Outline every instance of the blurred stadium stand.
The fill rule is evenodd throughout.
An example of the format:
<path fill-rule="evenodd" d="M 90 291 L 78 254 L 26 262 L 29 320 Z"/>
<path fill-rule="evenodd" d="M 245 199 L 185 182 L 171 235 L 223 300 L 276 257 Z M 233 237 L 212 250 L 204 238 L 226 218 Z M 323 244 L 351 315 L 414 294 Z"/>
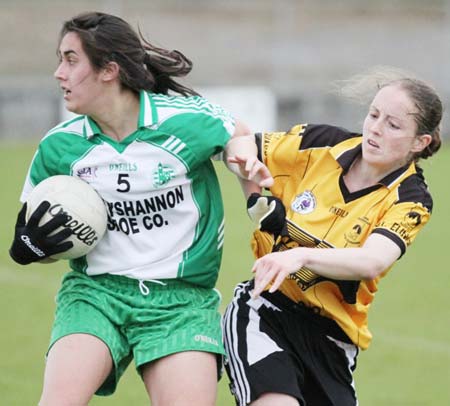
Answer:
<path fill-rule="evenodd" d="M 83 11 L 98 10 L 120 15 L 134 26 L 138 26 L 150 41 L 163 47 L 180 50 L 194 62 L 194 70 L 184 82 L 196 88 L 214 91 L 214 87 L 238 89 L 236 108 L 244 114 L 262 114 L 261 123 L 269 130 L 283 130 L 298 122 L 328 122 L 358 130 L 362 126 L 363 110 L 342 100 L 330 91 L 333 81 L 347 78 L 374 65 L 391 65 L 413 71 L 436 87 L 446 105 L 450 105 L 450 0 L 197 0 L 82 0 L 69 2 L 52 0 L 0 0 L 0 46 L 2 53 L 0 60 L 0 138 L 17 138 L 40 137 L 61 119 L 60 109 L 61 97 L 56 82 L 52 77 L 57 61 L 55 53 L 58 33 L 63 21 Z M 242 104 L 267 103 L 267 109 L 245 109 Z M 443 135 L 448 127 L 448 116 L 445 117 Z M 234 98 L 227 92 L 227 103 Z M 257 98 L 262 88 L 264 97 Z"/>

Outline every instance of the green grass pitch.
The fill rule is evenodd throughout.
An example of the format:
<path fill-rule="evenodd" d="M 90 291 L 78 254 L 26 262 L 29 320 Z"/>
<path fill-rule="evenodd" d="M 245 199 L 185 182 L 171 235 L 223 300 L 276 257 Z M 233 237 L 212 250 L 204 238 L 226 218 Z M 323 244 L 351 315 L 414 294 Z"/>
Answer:
<path fill-rule="evenodd" d="M 419 236 L 413 246 L 381 283 L 371 311 L 369 324 L 374 335 L 373 343 L 367 351 L 360 353 L 355 378 L 360 404 L 364 406 L 409 406 L 413 405 L 428 406 L 450 404 L 450 296 L 447 291 L 450 287 L 449 250 L 447 246 L 447 232 L 450 225 L 450 189 L 448 179 L 450 171 L 450 149 L 444 149 L 429 162 L 424 162 L 423 166 L 435 202 L 432 220 Z M 54 298 L 61 278 L 67 268 L 63 261 L 50 265 L 17 266 L 9 258 L 7 251 L 11 241 L 16 215 L 19 208 L 18 200 L 25 174 L 36 146 L 0 143 L 2 159 L 0 163 L 1 183 L 0 218 L 0 308 L 1 322 L 0 345 L 0 384 L 1 404 L 11 406 L 36 405 L 40 394 L 44 365 L 44 358 L 54 311 Z M 243 199 L 236 181 L 219 162 L 217 166 L 222 185 L 226 211 L 226 234 L 224 259 L 218 285 L 223 297 L 223 308 L 230 299 L 234 285 L 241 280 L 249 278 L 252 259 L 248 242 L 252 227 L 245 213 Z M 148 405 L 144 387 L 132 366 L 120 382 L 116 395 L 107 398 L 95 397 L 90 406 Z M 233 400 L 228 392 L 228 380 L 224 376 L 219 385 L 218 406 L 234 405 Z"/>

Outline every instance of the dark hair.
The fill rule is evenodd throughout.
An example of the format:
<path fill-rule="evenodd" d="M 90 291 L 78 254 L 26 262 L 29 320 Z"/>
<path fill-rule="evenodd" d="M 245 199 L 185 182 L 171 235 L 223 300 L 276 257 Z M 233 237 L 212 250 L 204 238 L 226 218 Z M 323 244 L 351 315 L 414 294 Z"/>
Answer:
<path fill-rule="evenodd" d="M 127 22 L 116 16 L 98 12 L 87 12 L 79 15 L 65 22 L 61 30 L 59 43 L 68 32 L 74 32 L 79 36 L 82 46 L 95 70 L 103 69 L 109 62 L 115 61 L 120 67 L 119 79 L 122 86 L 138 93 L 141 89 L 157 93 L 167 94 L 172 91 L 184 96 L 193 95 L 199 95 L 195 91 L 177 82 L 172 77 L 184 77 L 192 70 L 192 62 L 180 52 L 175 50 L 171 51 L 154 46 L 144 38 L 141 31 L 138 35 Z"/>
<path fill-rule="evenodd" d="M 401 88 L 406 91 L 418 110 L 414 115 L 417 126 L 417 135 L 428 134 L 432 137 L 430 144 L 423 150 L 414 155 L 413 158 L 417 162 L 420 158 L 425 159 L 431 156 L 438 151 L 441 145 L 440 128 L 443 112 L 442 102 L 434 89 L 424 82 L 418 79 L 412 78 L 401 78 L 390 83 L 387 85 L 397 85 Z"/>

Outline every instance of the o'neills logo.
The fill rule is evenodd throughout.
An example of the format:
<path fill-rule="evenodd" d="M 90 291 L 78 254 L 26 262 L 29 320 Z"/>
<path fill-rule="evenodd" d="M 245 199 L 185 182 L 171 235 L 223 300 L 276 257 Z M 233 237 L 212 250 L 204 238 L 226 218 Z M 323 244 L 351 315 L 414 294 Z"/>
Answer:
<path fill-rule="evenodd" d="M 40 257 L 45 257 L 45 253 L 33 244 L 32 243 L 30 237 L 26 235 L 22 235 L 20 238 L 25 244 L 28 248 Z"/>
<path fill-rule="evenodd" d="M 311 191 L 306 190 L 301 194 L 296 196 L 294 200 L 291 205 L 291 209 L 295 212 L 301 214 L 308 214 L 312 212 L 316 207 L 316 201 L 315 197 Z"/>
<path fill-rule="evenodd" d="M 54 204 L 48 209 L 48 213 L 54 217 L 59 214 L 65 214 L 69 219 L 62 225 L 65 227 L 71 229 L 74 236 L 81 242 L 89 246 L 91 246 L 94 242 L 98 240 L 98 236 L 96 231 L 92 227 L 85 223 L 74 218 L 66 211 L 63 208 L 60 204 Z"/>

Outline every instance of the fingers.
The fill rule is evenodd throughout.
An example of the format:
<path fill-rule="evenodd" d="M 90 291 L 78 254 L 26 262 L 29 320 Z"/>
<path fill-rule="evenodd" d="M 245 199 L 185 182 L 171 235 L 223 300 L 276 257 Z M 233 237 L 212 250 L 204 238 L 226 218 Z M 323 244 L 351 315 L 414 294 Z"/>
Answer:
<path fill-rule="evenodd" d="M 268 188 L 272 186 L 274 182 L 273 178 L 268 168 L 264 164 L 259 161 L 255 159 L 253 162 L 248 161 L 246 165 L 246 169 L 248 169 L 248 179 L 254 181 L 259 186 Z"/>
<path fill-rule="evenodd" d="M 244 156 L 235 155 L 227 158 L 228 163 L 239 164 L 241 173 L 249 180 L 255 182 L 259 187 L 269 188 L 273 185 L 274 181 L 272 176 L 268 168 L 255 156 L 244 157 Z"/>
<path fill-rule="evenodd" d="M 255 298 L 259 296 L 264 290 L 266 290 L 268 285 L 271 284 L 270 288 L 268 290 L 269 293 L 272 293 L 279 289 L 280 286 L 286 277 L 287 275 L 283 272 L 278 273 L 274 271 L 270 271 L 265 273 L 264 277 L 260 278 L 259 279 L 256 275 L 255 279 L 254 288 L 252 292 L 252 297 Z"/>
<path fill-rule="evenodd" d="M 238 164 L 243 167 L 241 168 L 247 172 L 249 172 L 254 164 L 255 161 L 258 161 L 256 156 L 251 156 L 245 157 L 247 156 L 234 155 L 236 156 L 231 156 L 226 159 L 230 163 L 234 163 Z"/>
<path fill-rule="evenodd" d="M 291 272 L 295 272 L 298 268 L 296 264 L 290 263 L 289 258 L 286 258 L 284 253 L 276 253 L 268 254 L 256 260 L 251 271 L 255 274 L 254 279 L 254 289 L 252 292 L 252 297 L 257 297 L 270 285 L 268 292 L 272 293 L 279 289 L 279 288 Z"/>
<path fill-rule="evenodd" d="M 64 252 L 68 250 L 73 247 L 73 242 L 71 241 L 66 241 L 62 243 L 57 245 L 52 248 L 51 252 L 49 252 L 49 255 L 54 255 L 59 253 Z"/>
<path fill-rule="evenodd" d="M 26 217 L 26 213 L 27 205 L 25 202 L 19 212 L 17 217 L 16 226 L 21 227 L 25 226 L 26 222 L 25 217 Z"/>
<path fill-rule="evenodd" d="M 227 162 L 231 163 L 242 164 L 246 162 L 246 160 L 238 157 L 236 156 L 232 156 L 234 157 L 229 157 L 227 158 Z"/>
<path fill-rule="evenodd" d="M 47 238 L 47 242 L 50 246 L 54 246 L 60 243 L 65 240 L 73 234 L 72 230 L 69 228 L 63 228 L 63 229 L 48 237 Z"/>
<path fill-rule="evenodd" d="M 245 162 L 245 172 L 248 173 L 248 179 L 255 182 L 258 186 L 263 187 L 268 187 L 272 186 L 274 181 L 270 172 L 266 165 L 265 165 L 255 157 L 249 157 Z"/>
<path fill-rule="evenodd" d="M 56 215 L 50 220 L 40 227 L 43 234 L 47 235 L 51 233 L 63 225 L 68 221 L 68 217 L 66 214 L 60 213 Z"/>
<path fill-rule="evenodd" d="M 50 207 L 50 202 L 46 201 L 42 201 L 38 207 L 36 209 L 31 215 L 28 221 L 27 225 L 31 227 L 37 227 L 40 221 L 44 215 Z"/>
<path fill-rule="evenodd" d="M 251 272 L 255 273 L 254 284 L 254 289 L 252 295 L 254 298 L 260 295 L 267 287 L 277 275 L 277 268 L 272 266 L 271 264 L 266 262 L 260 259 L 255 262 Z"/>
<path fill-rule="evenodd" d="M 274 180 L 270 172 L 267 167 L 264 164 L 263 166 L 259 171 L 259 175 L 260 179 L 258 183 L 259 186 L 263 188 L 269 188 L 274 185 Z"/>
<path fill-rule="evenodd" d="M 278 273 L 274 281 L 269 289 L 269 293 L 272 293 L 276 291 L 280 287 L 282 283 L 285 279 L 287 275 L 283 272 L 279 272 L 281 273 Z"/>

